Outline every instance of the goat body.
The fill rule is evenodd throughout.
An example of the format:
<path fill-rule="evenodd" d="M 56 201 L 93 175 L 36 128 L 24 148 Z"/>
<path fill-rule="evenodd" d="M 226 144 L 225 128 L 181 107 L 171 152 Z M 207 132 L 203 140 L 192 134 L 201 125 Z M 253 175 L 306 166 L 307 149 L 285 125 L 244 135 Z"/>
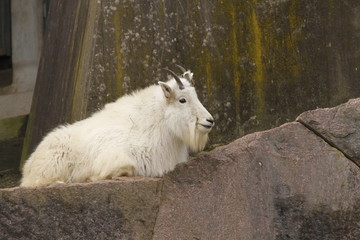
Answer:
<path fill-rule="evenodd" d="M 153 85 L 120 98 L 116 101 L 108 104 L 101 110 L 90 117 L 70 125 L 61 126 L 55 129 L 46 136 L 31 155 L 24 166 L 21 186 L 39 186 L 54 182 L 70 183 L 75 182 L 90 182 L 120 176 L 140 176 L 161 177 L 165 173 L 174 169 L 176 164 L 187 161 L 189 151 L 199 151 L 204 148 L 208 138 L 208 134 L 214 124 L 213 118 L 198 100 L 194 87 L 191 85 L 192 73 L 188 71 L 180 78 L 176 76 L 167 82 L 159 82 L 159 85 Z M 181 89 L 178 80 L 183 85 Z"/>

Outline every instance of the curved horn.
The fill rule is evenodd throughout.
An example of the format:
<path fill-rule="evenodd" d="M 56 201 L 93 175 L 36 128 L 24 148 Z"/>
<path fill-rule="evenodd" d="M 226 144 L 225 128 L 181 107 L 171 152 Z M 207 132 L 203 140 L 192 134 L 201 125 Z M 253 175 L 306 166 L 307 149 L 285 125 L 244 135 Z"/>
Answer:
<path fill-rule="evenodd" d="M 173 76 L 176 81 L 178 85 L 181 90 L 184 89 L 184 86 L 179 77 L 172 71 L 166 68 L 163 68 L 163 70 L 167 71 L 169 73 Z"/>
<path fill-rule="evenodd" d="M 187 72 L 186 71 L 186 69 L 180 65 L 176 64 L 174 65 L 177 66 L 182 72 L 183 73 Z"/>
<path fill-rule="evenodd" d="M 185 74 L 187 71 L 185 68 L 180 65 L 176 64 L 174 65 L 176 66 L 181 70 L 183 75 L 188 81 L 189 82 L 193 84 L 194 85 L 192 80 L 190 78 L 189 74 Z"/>

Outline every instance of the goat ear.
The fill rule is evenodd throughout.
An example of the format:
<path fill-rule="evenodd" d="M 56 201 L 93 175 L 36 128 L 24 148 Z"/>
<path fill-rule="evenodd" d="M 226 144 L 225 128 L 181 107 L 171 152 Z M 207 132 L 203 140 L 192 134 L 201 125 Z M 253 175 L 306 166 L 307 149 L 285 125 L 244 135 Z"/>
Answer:
<path fill-rule="evenodd" d="M 158 83 L 161 87 L 163 91 L 166 98 L 170 98 L 171 97 L 173 92 L 170 86 L 164 82 L 160 81 Z"/>

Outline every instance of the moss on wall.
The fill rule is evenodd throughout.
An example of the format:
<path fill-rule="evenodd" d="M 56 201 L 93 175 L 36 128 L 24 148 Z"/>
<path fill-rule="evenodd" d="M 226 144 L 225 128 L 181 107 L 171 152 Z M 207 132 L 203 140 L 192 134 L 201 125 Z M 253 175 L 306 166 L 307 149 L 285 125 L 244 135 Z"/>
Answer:
<path fill-rule="evenodd" d="M 0 119 L 0 141 L 1 141 L 13 138 L 23 137 L 24 135 L 25 128 L 27 121 L 27 117 L 29 116 L 25 115 L 27 116 L 22 116 L 4 119 Z"/>
<path fill-rule="evenodd" d="M 15 169 L 19 166 L 20 159 L 23 143 L 28 116 L 22 116 L 0 120 L 0 172 L 4 170 Z M 0 180 L 2 179 L 2 175 L 6 175 L 0 173 Z"/>

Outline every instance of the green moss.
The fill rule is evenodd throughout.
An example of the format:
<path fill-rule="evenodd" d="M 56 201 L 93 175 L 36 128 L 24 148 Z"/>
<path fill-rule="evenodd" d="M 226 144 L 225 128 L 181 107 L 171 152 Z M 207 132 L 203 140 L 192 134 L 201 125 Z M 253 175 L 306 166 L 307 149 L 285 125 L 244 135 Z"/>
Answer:
<path fill-rule="evenodd" d="M 251 9 L 251 29 L 253 37 L 253 41 L 251 51 L 252 49 L 252 57 L 255 63 L 256 67 L 255 74 L 254 72 L 253 80 L 255 84 L 255 90 L 257 106 L 257 112 L 261 117 L 264 113 L 265 107 L 265 91 L 264 87 L 265 79 L 263 67 L 263 63 L 262 59 L 263 53 L 262 39 L 262 35 L 258 20 L 255 9 Z"/>
<path fill-rule="evenodd" d="M 78 34 L 80 44 L 75 51 L 74 47 L 77 41 L 71 41 L 71 52 L 73 52 L 74 64 L 75 64 L 72 84 L 73 84 L 72 100 L 71 109 L 71 122 L 73 122 L 82 119 L 86 116 L 84 109 L 86 108 L 86 99 L 83 98 L 85 91 L 85 86 L 86 81 L 83 80 L 87 78 L 88 65 L 90 58 L 91 60 L 90 52 L 86 50 L 92 45 L 92 37 L 89 37 L 93 34 L 94 16 L 94 4 L 89 3 L 89 9 L 87 13 L 85 13 L 86 18 L 86 22 L 83 34 Z M 84 17 L 84 13 L 80 14 L 81 10 L 81 4 L 78 4 L 77 9 L 77 17 L 75 22 L 79 22 L 79 16 Z M 77 38 L 74 34 L 73 39 Z M 68 62 L 71 63 L 71 61 Z"/>
<path fill-rule="evenodd" d="M 122 64 L 121 47 L 121 21 L 121 13 L 119 10 L 115 12 L 113 16 L 113 22 L 115 30 L 115 46 L 117 61 L 116 70 L 117 68 L 117 74 L 116 78 L 117 84 L 117 97 L 120 97 L 122 94 L 122 86 L 123 74 L 122 67 L 121 62 Z"/>
<path fill-rule="evenodd" d="M 25 132 L 26 122 L 27 124 L 28 115 L 24 115 L 26 116 L 21 116 L 17 117 L 4 119 L 0 120 L 0 140 L 5 140 L 13 138 L 17 138 L 21 136 L 24 136 Z"/>
<path fill-rule="evenodd" d="M 216 93 L 219 89 L 223 89 L 224 93 L 231 95 L 234 111 L 232 115 L 234 119 L 234 126 L 239 127 L 241 120 L 241 95 L 243 84 L 242 76 L 244 76 L 241 65 L 241 59 L 244 55 L 241 43 L 244 35 L 242 22 L 239 21 L 239 14 L 241 14 L 242 9 L 238 9 L 241 4 L 231 1 L 224 1 L 220 4 L 216 21 L 224 24 L 226 30 L 225 35 L 217 35 L 219 51 L 223 53 L 223 59 L 220 59 L 213 61 L 214 65 L 218 67 L 217 61 L 221 61 L 223 64 L 217 69 L 215 73 L 220 73 L 222 69 L 227 68 L 231 77 L 229 79 L 229 84 L 224 85 L 222 82 L 224 77 L 222 75 L 220 80 L 213 89 Z M 221 138 L 222 133 L 214 133 L 211 134 L 216 137 L 214 138 Z M 228 96 L 224 96 L 225 100 Z"/>
<path fill-rule="evenodd" d="M 165 15 L 165 10 L 163 0 L 159 0 L 158 2 L 159 4 L 159 19 L 161 28 L 161 32 L 162 34 L 164 33 L 164 29 Z"/>
<path fill-rule="evenodd" d="M 25 134 L 25 131 L 28 120 L 28 115 L 24 115 L 26 116 L 22 116 L 0 120 L 0 143 L 1 141 L 0 148 L 0 170 L 9 169 L 18 167 L 20 159 L 20 154 L 23 143 L 23 139 Z"/>
<path fill-rule="evenodd" d="M 31 124 L 31 115 L 29 118 L 29 121 L 26 128 L 25 139 L 24 137 L 23 145 L 21 153 L 21 155 L 19 167 L 20 172 L 22 172 L 23 167 L 25 163 L 25 162 L 30 154 L 30 143 L 32 136 L 32 128 L 33 124 Z"/>
<path fill-rule="evenodd" d="M 211 61 L 211 57 L 210 57 L 208 52 L 206 52 L 205 55 L 205 63 L 206 79 L 206 86 L 207 96 L 211 96 L 213 85 L 212 87 L 213 83 L 212 71 L 211 66 L 212 66 Z"/>
<path fill-rule="evenodd" d="M 299 47 L 299 43 L 301 40 L 301 27 L 302 21 L 299 15 L 298 5 L 298 1 L 291 1 L 289 9 L 289 14 L 288 18 L 289 24 L 289 32 L 286 37 L 285 39 L 286 43 L 287 52 L 289 56 L 288 61 L 288 69 L 292 76 L 293 77 L 289 79 L 290 81 L 299 79 L 300 77 L 300 61 L 298 47 Z"/>
<path fill-rule="evenodd" d="M 231 43 L 232 53 L 231 53 L 233 64 L 233 79 L 235 96 L 236 100 L 236 104 L 238 104 L 240 100 L 241 82 L 240 73 L 238 69 L 238 68 L 240 64 L 240 58 L 238 46 L 238 35 L 237 37 L 238 30 L 238 26 L 237 22 L 236 15 L 237 10 L 233 4 L 234 3 L 230 3 L 229 6 L 229 11 L 231 18 L 232 25 L 230 35 L 231 33 Z M 235 108 L 238 109 L 239 105 Z"/>

